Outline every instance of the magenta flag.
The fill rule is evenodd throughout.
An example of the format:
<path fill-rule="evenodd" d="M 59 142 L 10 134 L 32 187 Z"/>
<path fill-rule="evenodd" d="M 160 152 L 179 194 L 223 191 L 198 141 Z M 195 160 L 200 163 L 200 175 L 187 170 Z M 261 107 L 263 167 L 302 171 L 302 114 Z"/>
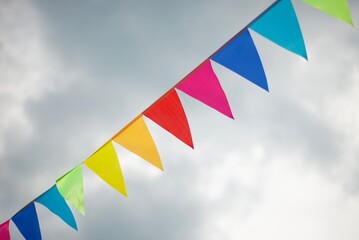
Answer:
<path fill-rule="evenodd" d="M 207 59 L 196 69 L 176 85 L 176 88 L 207 105 L 218 111 L 223 114 L 233 119 L 233 116 L 226 96 L 216 75 L 213 70 L 210 59 Z"/>
<path fill-rule="evenodd" d="M 3 240 L 10 240 L 10 236 L 9 227 L 10 220 L 9 220 L 5 222 L 0 225 L 0 239 Z"/>

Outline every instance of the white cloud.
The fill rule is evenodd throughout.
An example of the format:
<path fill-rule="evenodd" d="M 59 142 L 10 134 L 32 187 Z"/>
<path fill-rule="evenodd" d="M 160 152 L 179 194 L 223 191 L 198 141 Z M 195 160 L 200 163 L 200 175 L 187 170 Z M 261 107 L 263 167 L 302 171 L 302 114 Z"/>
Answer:
<path fill-rule="evenodd" d="M 25 113 L 25 105 L 28 100 L 38 99 L 46 91 L 54 89 L 53 75 L 56 65 L 43 37 L 40 23 L 35 10 L 28 1 L 1 1 L 0 16 L 0 30 L 1 34 L 0 41 L 1 50 L 0 55 L 0 102 L 0 111 L 2 116 L 0 119 L 0 154 L 4 149 L 5 138 L 9 132 L 17 137 L 17 142 L 26 137 L 32 132 L 32 127 Z"/>
<path fill-rule="evenodd" d="M 244 196 L 250 195 L 245 187 L 240 187 L 241 175 L 241 162 L 237 163 L 237 167 L 225 171 L 226 177 L 213 176 L 213 181 L 220 182 L 224 185 L 230 186 L 228 175 L 238 173 L 236 188 L 231 187 L 229 191 L 222 192 L 217 201 L 211 201 L 212 198 L 205 200 L 207 213 L 203 223 L 202 239 L 244 239 L 248 240 L 255 239 L 306 239 L 310 240 L 325 239 L 355 239 L 359 238 L 359 233 L 356 229 L 356 224 L 359 220 L 359 196 L 351 196 L 345 191 L 340 183 L 332 180 L 319 172 L 315 168 L 308 166 L 307 162 L 294 155 L 278 155 L 268 164 L 253 164 L 253 171 L 249 172 L 258 179 L 260 175 L 263 180 L 259 183 L 251 185 L 251 189 L 259 198 L 246 199 Z M 218 187 L 218 184 L 212 184 L 208 182 L 209 186 Z M 218 171 L 221 172 L 221 166 L 218 166 Z M 227 187 L 221 187 L 222 191 Z"/>
<path fill-rule="evenodd" d="M 359 234 L 354 225 L 358 222 L 359 205 L 357 204 L 359 197 L 349 197 L 340 184 L 329 180 L 319 173 L 305 166 L 301 166 L 297 164 L 293 164 L 293 157 L 281 158 L 268 169 L 269 173 L 266 192 L 262 200 L 262 204 L 255 209 L 248 222 L 243 225 L 245 227 L 239 227 L 239 235 L 246 239 L 334 239 L 344 238 L 347 239 L 357 239 Z"/>

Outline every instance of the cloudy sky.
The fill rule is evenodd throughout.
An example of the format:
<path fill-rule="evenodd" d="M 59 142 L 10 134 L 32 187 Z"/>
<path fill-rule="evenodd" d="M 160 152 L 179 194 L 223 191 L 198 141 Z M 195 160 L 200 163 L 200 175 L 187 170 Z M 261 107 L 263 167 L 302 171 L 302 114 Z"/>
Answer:
<path fill-rule="evenodd" d="M 294 3 L 306 43 L 309 62 L 253 34 L 269 83 L 270 93 L 265 92 L 242 78 L 217 65 L 213 66 L 226 92 L 236 120 L 229 119 L 180 93 L 190 124 L 195 146 L 194 151 L 151 122 L 146 121 L 157 144 L 165 169 L 164 173 L 122 148 L 117 148 L 129 195 L 127 199 L 107 185 L 89 170 L 84 167 L 85 200 L 86 217 L 74 212 L 80 231 L 74 231 L 42 206 L 37 205 L 43 239 L 181 239 L 196 240 L 237 239 L 316 240 L 359 239 L 359 33 L 357 28 L 344 23 L 295 0 Z M 83 161 L 105 142 L 271 4 L 274 0 L 168 1 L 156 0 L 114 1 L 50 1 L 0 0 L 0 222 L 5 221 L 29 202 L 51 187 L 56 179 Z M 359 23 L 359 2 L 352 0 L 350 4 L 354 23 Z M 11 233 L 14 239 L 22 239 L 15 226 L 11 223 Z"/>

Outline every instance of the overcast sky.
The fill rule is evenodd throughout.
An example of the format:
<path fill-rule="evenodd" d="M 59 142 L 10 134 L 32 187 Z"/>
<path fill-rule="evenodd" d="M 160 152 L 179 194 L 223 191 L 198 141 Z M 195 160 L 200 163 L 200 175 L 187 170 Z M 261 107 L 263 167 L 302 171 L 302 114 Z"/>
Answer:
<path fill-rule="evenodd" d="M 43 239 L 118 239 L 195 240 L 240 239 L 245 240 L 274 239 L 278 240 L 359 239 L 359 34 L 359 30 L 295 0 L 294 3 L 306 43 L 309 62 L 252 33 L 268 78 L 270 94 L 218 65 L 213 65 L 226 93 L 236 120 L 232 120 L 180 93 L 188 117 L 196 150 L 188 147 L 147 119 L 147 123 L 156 142 L 164 165 L 164 173 L 123 148 L 116 146 L 124 175 L 129 197 L 125 198 L 84 167 L 86 217 L 74 211 L 80 231 L 74 231 L 42 206 L 37 205 Z M 51 187 L 56 179 L 83 161 L 105 142 L 271 4 L 273 0 L 250 0 L 148 1 L 144 0 L 112 1 L 52 1 L 0 0 L 0 222 L 5 221 L 29 202 Z M 350 4 L 354 24 L 359 23 L 359 2 L 352 0 Z M 22 239 L 13 222 L 10 227 L 13 239 Z"/>

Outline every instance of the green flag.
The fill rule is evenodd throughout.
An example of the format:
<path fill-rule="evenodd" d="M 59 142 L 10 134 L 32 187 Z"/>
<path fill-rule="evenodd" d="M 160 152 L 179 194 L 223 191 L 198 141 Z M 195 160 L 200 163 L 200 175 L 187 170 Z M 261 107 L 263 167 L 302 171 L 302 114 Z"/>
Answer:
<path fill-rule="evenodd" d="M 62 196 L 74 207 L 82 214 L 85 215 L 84 202 L 84 197 L 83 178 L 82 165 L 84 164 L 80 164 L 69 172 L 67 173 L 63 176 L 59 178 L 56 182 L 57 187 Z"/>
<path fill-rule="evenodd" d="M 326 13 L 344 21 L 350 24 L 351 25 L 353 25 L 352 18 L 351 18 L 348 0 L 304 0 L 302 1 Z"/>

